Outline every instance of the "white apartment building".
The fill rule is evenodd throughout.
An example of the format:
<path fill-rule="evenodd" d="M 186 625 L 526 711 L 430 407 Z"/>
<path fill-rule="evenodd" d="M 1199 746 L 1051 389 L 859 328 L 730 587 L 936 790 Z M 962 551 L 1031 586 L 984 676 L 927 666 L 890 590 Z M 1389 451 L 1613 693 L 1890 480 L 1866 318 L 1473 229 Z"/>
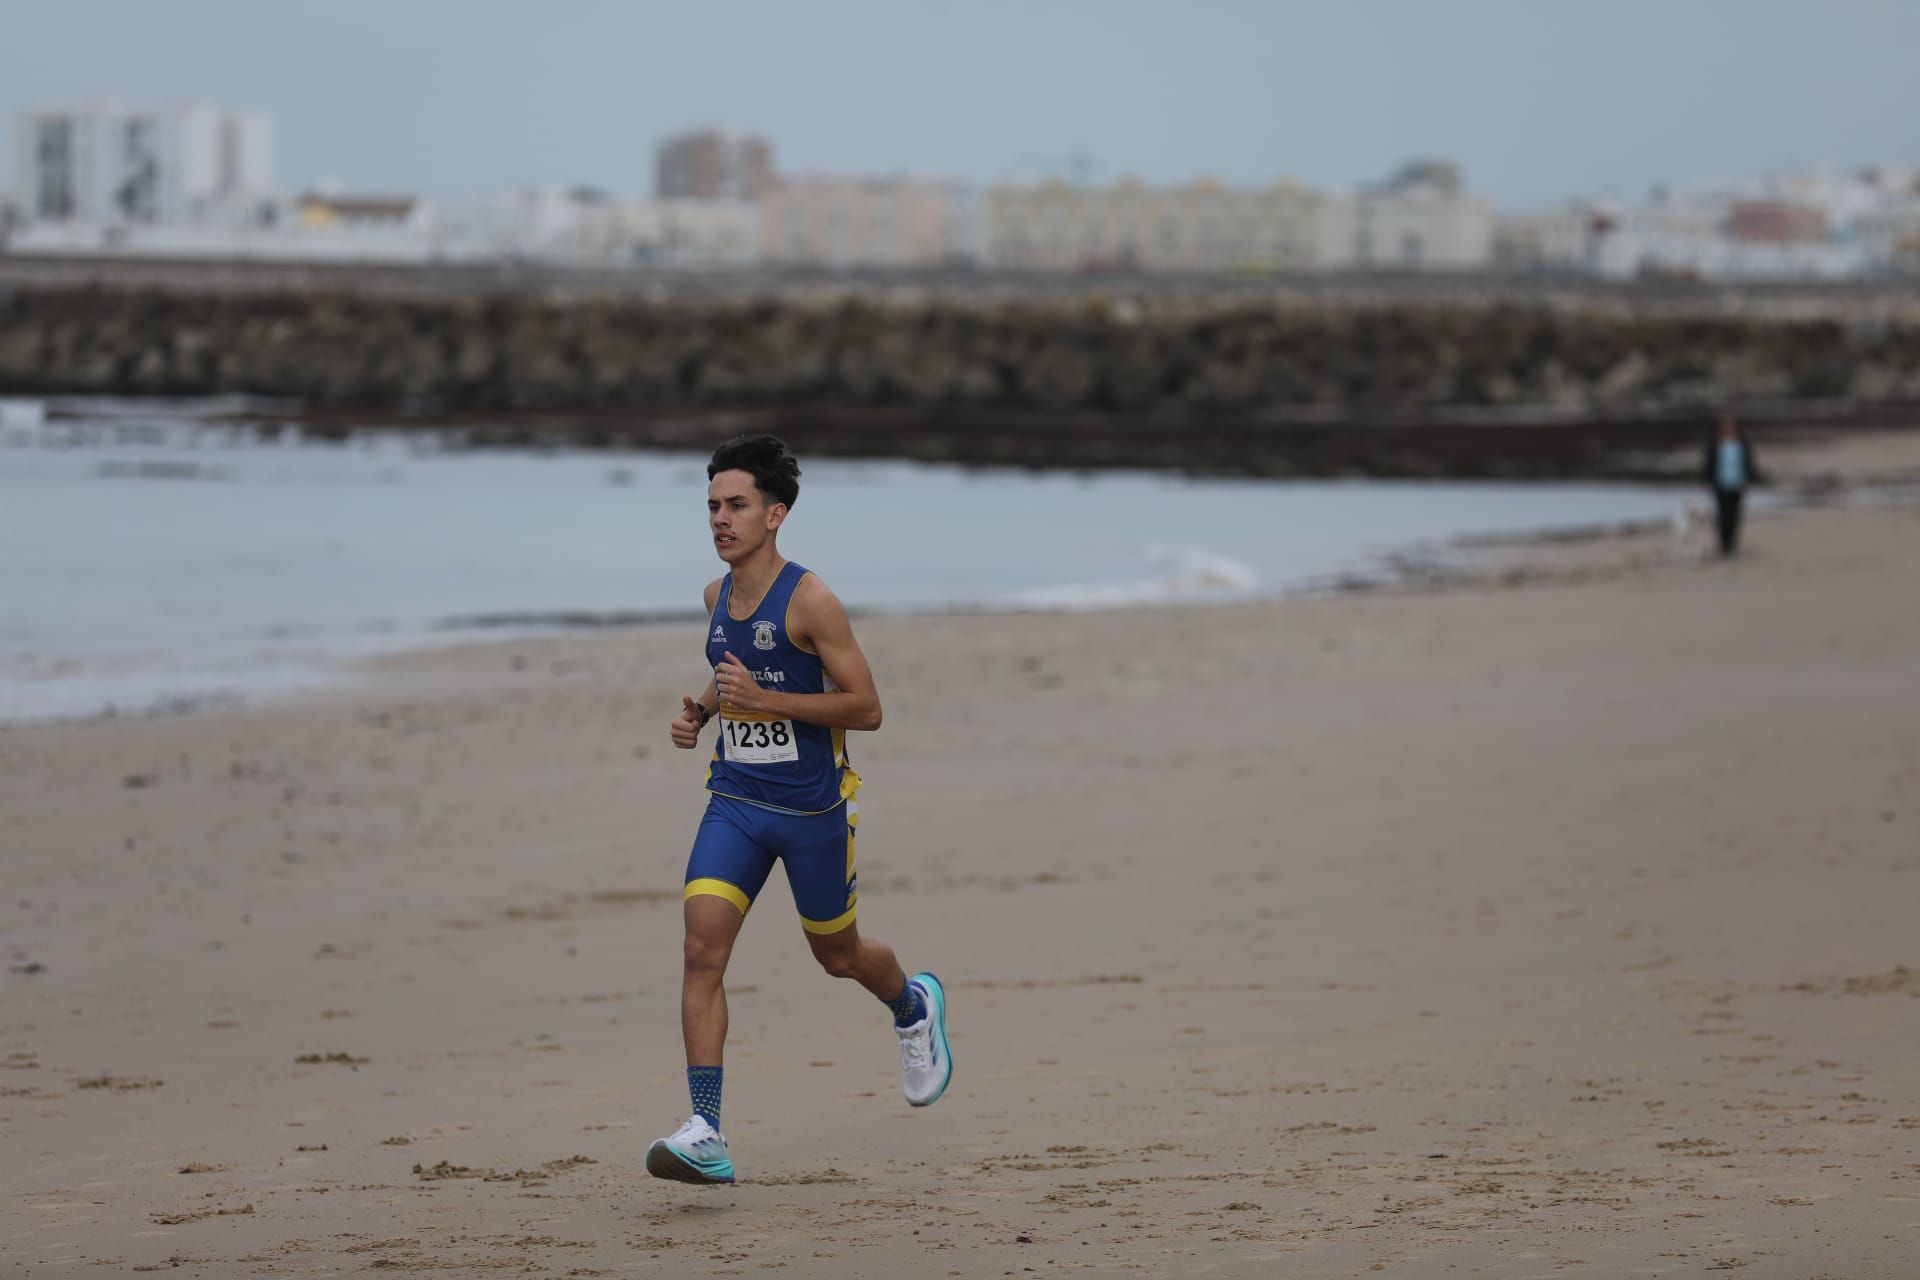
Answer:
<path fill-rule="evenodd" d="M 1326 265 L 1409 271 L 1459 271 L 1483 269 L 1492 262 L 1495 216 L 1490 206 L 1480 200 L 1429 190 L 1403 192 L 1362 192 L 1351 201 L 1347 218 L 1352 236 L 1349 254 L 1336 256 Z"/>
<path fill-rule="evenodd" d="M 1908 203 L 1891 204 L 1860 216 L 1856 224 L 1860 247 L 1868 263 L 1876 270 L 1910 273 L 1920 272 L 1920 199 Z"/>
<path fill-rule="evenodd" d="M 430 226 L 436 256 L 467 259 L 510 258 L 588 265 L 744 266 L 754 261 L 759 249 L 761 218 L 758 207 L 743 201 L 697 199 L 625 201 L 591 189 L 529 185 L 477 201 L 441 208 Z"/>
<path fill-rule="evenodd" d="M 258 220 L 273 194 L 273 130 L 270 118 L 257 113 L 221 111 L 198 102 L 149 109 L 99 101 L 68 108 L 28 110 L 15 117 L 14 186 L 23 223 L 86 224 L 96 227 L 246 225 Z"/>
<path fill-rule="evenodd" d="M 1593 273 L 1599 270 L 1604 242 L 1620 225 L 1622 214 L 1613 207 L 1584 203 L 1574 203 L 1541 213 L 1499 215 L 1495 223 L 1492 265 L 1501 270 L 1527 272 Z"/>
<path fill-rule="evenodd" d="M 765 261 L 793 265 L 835 267 L 929 268 L 977 260 L 980 246 L 978 198 L 964 185 L 943 180 L 900 177 L 871 178 L 805 175 L 781 178 L 761 197 L 761 254 Z"/>
<path fill-rule="evenodd" d="M 460 258 L 529 258 L 557 251 L 577 234 L 586 208 L 604 199 L 596 193 L 552 184 L 526 184 L 481 197 L 443 203 L 432 210 L 422 228 L 436 256 Z"/>
<path fill-rule="evenodd" d="M 1336 200 L 1294 182 L 1280 182 L 1261 188 L 1233 188 L 1206 180 L 1179 187 L 1154 187 L 1129 178 L 1106 188 L 1055 182 L 994 187 L 986 196 L 987 259 L 999 268 L 1040 270 L 1135 269 L 1153 271 L 1309 270 L 1326 265 L 1346 241 L 1344 211 Z"/>
<path fill-rule="evenodd" d="M 1489 203 L 1465 193 L 1457 168 L 1445 161 L 1418 161 L 1408 164 L 1384 184 L 1360 190 L 1349 199 L 1348 223 L 1351 236 L 1344 253 L 1336 252 L 1327 265 L 1367 270 L 1428 271 L 1459 271 L 1483 269 L 1492 263 L 1496 217 Z"/>
<path fill-rule="evenodd" d="M 572 248 L 592 258 L 613 263 L 732 268 L 748 266 L 759 259 L 763 215 L 756 204 L 733 200 L 658 199 L 649 201 L 606 202 L 586 209 L 568 241 Z"/>
<path fill-rule="evenodd" d="M 1677 191 L 1659 187 L 1644 205 L 1575 204 L 1548 213 L 1501 220 L 1501 265 L 1523 269 L 1571 270 L 1607 278 L 1672 277 L 1718 280 L 1839 280 L 1862 275 L 1920 269 L 1920 174 L 1905 169 L 1871 168 L 1848 174 L 1810 173 L 1706 184 Z"/>

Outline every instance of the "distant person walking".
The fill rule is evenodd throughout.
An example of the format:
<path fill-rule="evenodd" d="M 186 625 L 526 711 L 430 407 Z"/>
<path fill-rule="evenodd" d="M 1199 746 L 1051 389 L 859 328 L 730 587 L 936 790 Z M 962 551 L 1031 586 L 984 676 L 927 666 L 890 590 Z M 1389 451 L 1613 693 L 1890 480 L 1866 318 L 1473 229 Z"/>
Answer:
<path fill-rule="evenodd" d="M 1702 462 L 1702 480 L 1716 500 L 1719 546 L 1723 558 L 1737 554 L 1745 488 L 1762 481 L 1753 449 L 1731 415 L 1722 414 L 1714 434 L 1704 448 Z"/>

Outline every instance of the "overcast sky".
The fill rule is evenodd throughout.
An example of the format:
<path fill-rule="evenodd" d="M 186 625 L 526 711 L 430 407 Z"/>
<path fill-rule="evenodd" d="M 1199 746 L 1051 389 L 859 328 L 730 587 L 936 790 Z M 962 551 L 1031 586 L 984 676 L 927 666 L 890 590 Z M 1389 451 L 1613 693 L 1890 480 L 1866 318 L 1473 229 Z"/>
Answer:
<path fill-rule="evenodd" d="M 767 134 L 783 170 L 937 173 L 985 182 L 1062 172 L 1076 149 L 1090 156 L 1093 176 L 1261 183 L 1283 175 L 1326 186 L 1373 180 L 1415 154 L 1456 158 L 1472 187 L 1509 209 L 1539 208 L 1579 194 L 1639 200 L 1651 186 L 1818 167 L 1920 163 L 1920 3 L 1915 0 L 954 0 L 322 0 L 0 0 L 0 112 L 105 97 L 140 102 L 194 98 L 274 116 L 282 188 L 333 178 L 351 188 L 468 196 L 522 181 L 585 183 L 635 197 L 649 193 L 654 142 L 691 123 L 714 122 Z M 0 134 L 0 183 L 13 186 L 11 128 Z"/>

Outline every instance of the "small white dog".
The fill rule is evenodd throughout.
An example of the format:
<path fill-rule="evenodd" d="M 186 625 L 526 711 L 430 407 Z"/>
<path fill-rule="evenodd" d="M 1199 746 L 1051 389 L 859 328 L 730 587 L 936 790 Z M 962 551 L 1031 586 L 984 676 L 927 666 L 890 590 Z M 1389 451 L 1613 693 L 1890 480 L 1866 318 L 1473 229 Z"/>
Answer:
<path fill-rule="evenodd" d="M 1672 553 L 1675 560 L 1682 563 L 1697 564 L 1704 558 L 1715 535 L 1715 521 L 1713 512 L 1704 500 L 1696 496 L 1688 498 L 1674 513 L 1672 519 Z"/>

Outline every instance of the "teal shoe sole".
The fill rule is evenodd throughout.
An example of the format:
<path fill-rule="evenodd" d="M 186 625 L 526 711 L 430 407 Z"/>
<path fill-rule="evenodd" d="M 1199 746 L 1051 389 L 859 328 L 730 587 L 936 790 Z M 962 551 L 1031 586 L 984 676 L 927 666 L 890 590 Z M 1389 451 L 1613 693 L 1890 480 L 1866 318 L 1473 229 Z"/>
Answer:
<path fill-rule="evenodd" d="M 688 1160 L 675 1151 L 663 1140 L 657 1140 L 650 1148 L 647 1154 L 645 1167 L 650 1174 L 659 1178 L 693 1184 L 732 1184 L 737 1180 L 730 1160 L 723 1165 L 703 1167 Z"/>
<path fill-rule="evenodd" d="M 939 1056 L 945 1070 L 939 1089 L 926 1101 L 910 1104 L 917 1106 L 929 1106 L 940 1100 L 952 1079 L 952 1059 L 946 1027 L 946 1001 L 943 986 L 937 976 L 928 971 L 914 976 L 913 981 L 920 984 L 928 999 L 933 1035 Z"/>

